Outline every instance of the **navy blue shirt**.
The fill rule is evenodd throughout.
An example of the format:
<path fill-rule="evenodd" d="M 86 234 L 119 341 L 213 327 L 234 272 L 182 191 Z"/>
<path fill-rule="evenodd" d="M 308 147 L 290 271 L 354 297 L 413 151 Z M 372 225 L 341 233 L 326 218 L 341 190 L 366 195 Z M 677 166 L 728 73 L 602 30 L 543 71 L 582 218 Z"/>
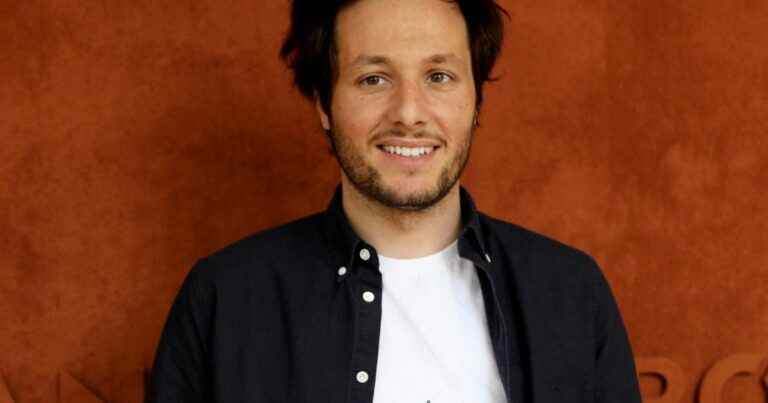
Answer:
<path fill-rule="evenodd" d="M 365 291 L 381 295 L 382 281 L 376 249 L 354 233 L 345 215 L 339 186 L 327 210 L 253 235 L 198 261 L 188 274 L 170 310 L 157 350 L 149 387 L 149 401 L 155 403 L 188 402 L 286 402 L 369 403 L 374 399 L 381 318 L 381 297 L 368 302 L 361 297 Z M 582 252 L 512 224 L 494 219 L 478 212 L 468 192 L 461 187 L 462 228 L 458 241 L 459 254 L 475 264 L 482 291 L 496 364 L 509 402 L 561 403 L 568 402 L 640 402 L 633 358 L 626 332 L 608 284 L 594 261 Z M 486 342 L 482 340 L 466 340 L 466 344 Z"/>

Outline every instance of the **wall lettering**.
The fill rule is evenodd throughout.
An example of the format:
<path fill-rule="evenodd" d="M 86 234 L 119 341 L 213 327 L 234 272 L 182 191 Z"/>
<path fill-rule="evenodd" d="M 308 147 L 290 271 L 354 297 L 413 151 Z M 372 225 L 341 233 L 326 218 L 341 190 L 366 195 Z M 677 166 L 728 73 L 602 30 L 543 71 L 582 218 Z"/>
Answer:
<path fill-rule="evenodd" d="M 638 375 L 652 375 L 657 376 L 662 379 L 663 389 L 661 396 L 654 398 L 644 398 L 644 403 L 680 403 L 685 391 L 687 381 L 686 381 L 684 373 L 681 367 L 676 363 L 669 359 L 661 357 L 641 357 L 636 360 Z"/>
<path fill-rule="evenodd" d="M 740 374 L 747 374 L 759 376 L 763 360 L 763 356 L 751 354 L 739 354 L 730 356 L 717 362 L 704 376 L 699 393 L 699 403 L 721 403 L 724 389 L 728 380 Z M 764 383 L 768 378 L 768 374 L 765 374 Z M 768 382 L 764 385 L 768 388 Z"/>

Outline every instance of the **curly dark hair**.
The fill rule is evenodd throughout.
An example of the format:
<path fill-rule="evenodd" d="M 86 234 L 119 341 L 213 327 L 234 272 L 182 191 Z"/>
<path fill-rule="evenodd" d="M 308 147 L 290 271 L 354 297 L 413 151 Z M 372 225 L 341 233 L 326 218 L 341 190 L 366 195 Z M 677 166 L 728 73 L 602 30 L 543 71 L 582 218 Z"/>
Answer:
<path fill-rule="evenodd" d="M 337 74 L 334 27 L 337 14 L 344 8 L 360 0 L 292 0 L 291 24 L 280 51 L 280 56 L 294 73 L 294 83 L 303 95 L 314 100 L 317 96 L 323 109 L 330 117 L 330 109 L 333 85 Z M 482 102 L 482 90 L 484 83 L 493 80 L 490 75 L 501 49 L 503 40 L 503 16 L 510 17 L 506 10 L 492 0 L 442 0 L 457 4 L 465 19 L 468 31 L 477 104 L 478 110 Z"/>

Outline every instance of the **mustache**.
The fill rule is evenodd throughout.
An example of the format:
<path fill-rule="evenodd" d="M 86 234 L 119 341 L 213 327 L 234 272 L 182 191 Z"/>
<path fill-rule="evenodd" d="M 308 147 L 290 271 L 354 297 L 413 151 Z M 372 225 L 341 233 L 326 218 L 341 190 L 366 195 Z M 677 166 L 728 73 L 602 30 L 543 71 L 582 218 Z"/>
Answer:
<path fill-rule="evenodd" d="M 372 139 L 372 141 L 379 141 L 386 138 L 402 138 L 425 139 L 429 139 L 436 140 L 444 144 L 444 139 L 440 136 L 436 135 L 425 130 L 407 131 L 395 128 L 392 128 L 376 133 Z"/>

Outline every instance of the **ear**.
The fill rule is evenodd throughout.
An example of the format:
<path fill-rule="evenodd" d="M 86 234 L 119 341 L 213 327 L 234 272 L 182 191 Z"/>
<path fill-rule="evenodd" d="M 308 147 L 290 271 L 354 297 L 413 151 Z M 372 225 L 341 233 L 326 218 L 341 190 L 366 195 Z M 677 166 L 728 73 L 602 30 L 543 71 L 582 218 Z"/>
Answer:
<path fill-rule="evenodd" d="M 330 119 L 329 117 L 323 108 L 319 97 L 315 95 L 315 100 L 314 102 L 316 111 L 320 119 L 322 127 L 325 131 L 329 131 L 331 129 L 330 124 Z"/>

